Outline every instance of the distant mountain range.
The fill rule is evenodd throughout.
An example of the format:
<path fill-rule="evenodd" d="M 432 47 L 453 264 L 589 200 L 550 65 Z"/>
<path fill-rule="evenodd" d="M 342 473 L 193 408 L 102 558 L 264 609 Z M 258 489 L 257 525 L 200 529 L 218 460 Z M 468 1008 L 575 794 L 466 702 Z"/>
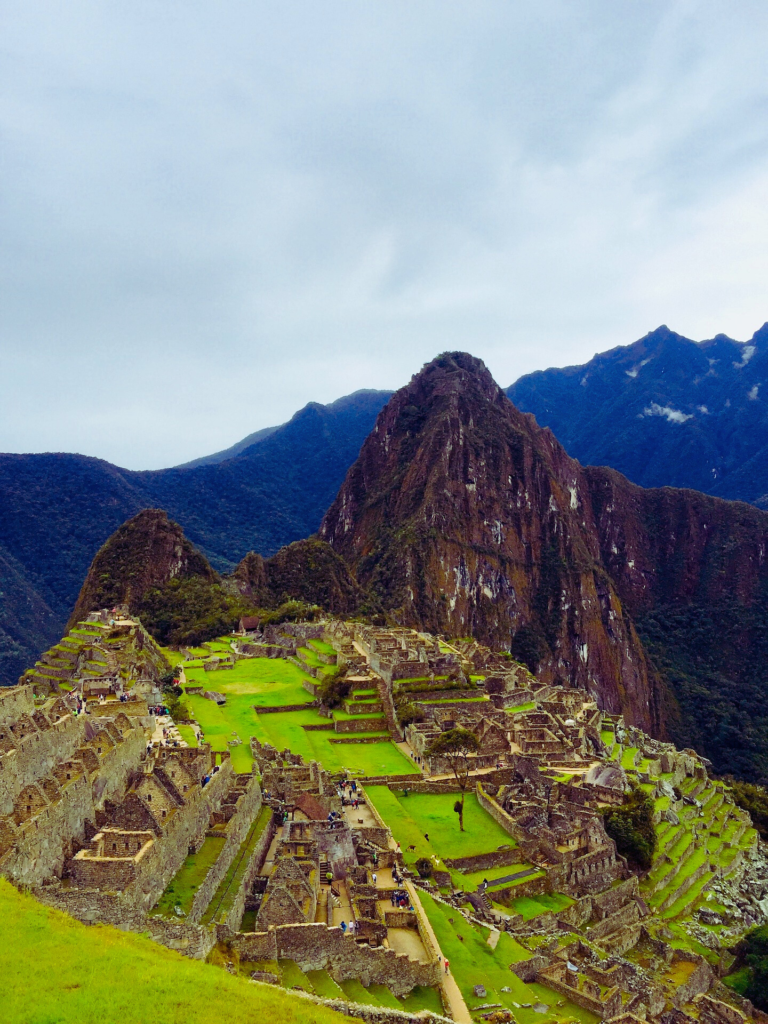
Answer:
<path fill-rule="evenodd" d="M 219 572 L 230 572 L 250 549 L 268 557 L 287 544 L 315 533 L 391 391 L 358 391 L 327 406 L 311 402 L 284 425 L 259 430 L 227 449 L 174 468 L 148 472 L 131 472 L 94 458 L 70 454 L 0 455 L 0 682 L 11 683 L 62 631 L 94 554 L 118 526 L 144 508 L 164 508 Z M 587 464 L 612 466 L 640 485 L 689 487 L 722 497 L 740 499 L 768 508 L 768 325 L 743 344 L 722 336 L 698 344 L 662 327 L 633 344 L 597 356 L 584 366 L 548 370 L 524 376 L 505 392 L 521 410 L 533 413 L 540 425 L 550 427 L 570 455 Z"/>
<path fill-rule="evenodd" d="M 768 508 L 768 323 L 744 344 L 721 335 L 698 344 L 662 326 L 633 344 L 600 354 L 584 365 L 527 374 L 505 391 L 517 408 L 534 414 L 539 425 L 549 427 L 571 456 L 585 465 L 609 465 L 644 487 L 687 487 L 728 499 L 741 500 Z"/>
<path fill-rule="evenodd" d="M 200 461 L 198 465 L 150 472 L 131 472 L 94 458 L 71 454 L 0 455 L 0 683 L 10 683 L 61 635 L 95 552 L 122 523 L 143 509 L 159 507 L 167 511 L 218 571 L 231 571 L 250 549 L 269 556 L 288 543 L 314 533 L 391 392 L 361 391 L 328 405 L 310 403 L 283 426 L 269 430 L 231 457 L 225 452 Z"/>

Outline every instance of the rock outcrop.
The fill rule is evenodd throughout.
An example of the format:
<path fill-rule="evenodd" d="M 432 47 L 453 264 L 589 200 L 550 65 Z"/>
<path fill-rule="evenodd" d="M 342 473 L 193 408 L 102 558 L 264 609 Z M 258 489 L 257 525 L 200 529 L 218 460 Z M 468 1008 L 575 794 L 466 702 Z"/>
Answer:
<path fill-rule="evenodd" d="M 147 508 L 123 524 L 98 551 L 91 565 L 70 618 L 69 628 L 96 609 L 126 604 L 132 611 L 137 610 L 149 590 L 164 587 L 172 580 L 183 580 L 196 576 L 212 584 L 217 578 L 204 556 L 187 540 L 181 527 L 170 519 L 164 510 Z"/>

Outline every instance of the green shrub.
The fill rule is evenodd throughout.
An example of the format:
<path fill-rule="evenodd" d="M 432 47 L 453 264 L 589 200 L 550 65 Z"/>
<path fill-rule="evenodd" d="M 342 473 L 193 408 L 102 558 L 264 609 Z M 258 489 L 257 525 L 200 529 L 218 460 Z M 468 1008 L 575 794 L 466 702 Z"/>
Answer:
<path fill-rule="evenodd" d="M 414 863 L 419 876 L 423 879 L 429 878 L 432 874 L 433 870 L 432 862 L 426 857 L 421 857 Z"/>
<path fill-rule="evenodd" d="M 623 806 L 604 810 L 604 821 L 607 834 L 616 842 L 618 853 L 626 857 L 630 863 L 644 870 L 650 868 L 657 845 L 657 837 L 653 822 L 654 804 L 652 798 L 638 786 L 633 786 L 631 793 L 626 796 Z"/>
<path fill-rule="evenodd" d="M 754 825 L 763 839 L 768 839 L 768 791 L 762 786 L 728 778 L 728 780 L 732 788 L 732 794 L 736 804 L 750 813 Z"/>
<path fill-rule="evenodd" d="M 746 998 L 753 1002 L 755 1006 L 764 1011 L 768 1010 L 768 926 L 764 925 L 755 929 L 746 935 L 739 949 L 740 954 L 745 958 L 748 969 L 749 979 L 744 994 Z"/>
<path fill-rule="evenodd" d="M 317 694 L 322 704 L 330 708 L 338 708 L 348 696 L 352 686 L 344 677 L 344 673 L 338 666 L 333 669 L 325 673 L 323 680 L 318 687 Z"/>

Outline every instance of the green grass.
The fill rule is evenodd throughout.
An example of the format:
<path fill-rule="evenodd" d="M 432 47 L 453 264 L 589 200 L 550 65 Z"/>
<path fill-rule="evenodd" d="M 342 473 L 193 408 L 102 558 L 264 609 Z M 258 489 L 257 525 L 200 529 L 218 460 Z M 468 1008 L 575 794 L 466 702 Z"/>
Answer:
<path fill-rule="evenodd" d="M 322 998 L 333 999 L 343 999 L 345 994 L 341 987 L 333 980 L 326 970 L 314 970 L 306 972 L 306 976 L 313 988 L 315 993 Z"/>
<path fill-rule="evenodd" d="M 330 739 L 335 734 L 328 732 L 305 732 L 302 725 L 327 723 L 310 704 L 313 698 L 302 686 L 305 675 L 292 663 L 279 659 L 256 658 L 239 660 L 234 669 L 207 673 L 201 669 L 189 669 L 187 675 L 190 683 L 224 693 L 228 702 L 222 707 L 198 695 L 187 695 L 186 702 L 215 752 L 228 749 L 227 741 L 235 735 L 244 743 L 230 750 L 235 771 L 246 772 L 252 768 L 249 739 L 255 736 L 281 750 L 287 748 L 309 760 L 317 760 L 330 771 L 347 770 L 371 775 L 384 774 L 412 774 L 416 767 L 392 742 L 372 744 L 331 744 Z M 286 704 L 308 704 L 306 710 L 258 715 L 253 706 L 278 706 Z"/>
<path fill-rule="evenodd" d="M 574 1017 L 586 1024 L 596 1024 L 597 1017 L 569 1002 L 563 1007 L 554 1007 L 563 997 L 539 984 L 525 984 L 509 968 L 509 964 L 530 958 L 531 953 L 507 933 L 502 931 L 495 949 L 491 949 L 487 942 L 489 930 L 471 924 L 452 908 L 437 902 L 425 893 L 420 893 L 420 899 L 434 930 L 443 955 L 449 960 L 451 971 L 470 1010 L 481 1003 L 501 1003 L 504 1007 L 514 1010 L 514 1015 L 519 1024 L 538 1024 L 547 1019 L 530 1008 L 514 1008 L 513 1003 L 543 1003 L 551 1006 L 551 1018 Z M 481 982 L 487 988 L 487 996 L 481 1000 L 473 995 L 473 986 Z M 511 990 L 503 993 L 502 987 Z"/>
<path fill-rule="evenodd" d="M 506 714 L 514 714 L 534 710 L 537 706 L 535 702 L 527 702 L 522 704 L 506 709 Z"/>
<path fill-rule="evenodd" d="M 413 989 L 410 994 L 401 1001 L 400 1006 L 409 1013 L 416 1013 L 424 1009 L 438 1014 L 445 1015 L 445 1011 L 443 1007 L 439 991 L 436 988 L 419 986 Z"/>
<path fill-rule="evenodd" d="M 634 767 L 635 758 L 638 752 L 638 747 L 629 747 L 624 749 L 621 759 L 621 765 L 626 769 Z"/>
<path fill-rule="evenodd" d="M 178 730 L 182 738 L 187 744 L 190 747 L 197 747 L 198 743 L 194 729 L 190 726 L 181 724 L 177 724 Z"/>
<path fill-rule="evenodd" d="M 511 902 L 510 908 L 523 916 L 524 920 L 530 920 L 546 912 L 556 912 L 564 909 L 573 904 L 574 900 L 563 894 L 544 894 L 536 897 L 518 897 Z"/>
<path fill-rule="evenodd" d="M 281 972 L 282 984 L 285 988 L 299 988 L 306 992 L 313 993 L 313 989 L 311 984 L 307 977 L 294 961 L 290 960 L 279 960 L 278 964 Z"/>
<path fill-rule="evenodd" d="M 514 841 L 480 805 L 474 792 L 466 794 L 464 815 L 465 831 L 459 831 L 458 816 L 453 810 L 457 794 L 411 794 L 405 798 L 400 791 L 392 792 L 385 786 L 367 786 L 366 793 L 401 845 L 406 862 L 413 863 L 420 857 L 436 854 L 440 859 L 470 856 L 494 851 L 503 845 L 514 846 Z M 415 845 L 415 852 L 408 849 L 410 845 Z M 457 880 L 461 879 L 459 872 L 455 872 Z M 429 843 L 423 836 L 429 834 Z"/>
<path fill-rule="evenodd" d="M 325 641 L 317 639 L 312 639 L 308 641 L 308 646 L 323 654 L 331 656 L 335 656 L 336 652 L 332 645 Z"/>
<path fill-rule="evenodd" d="M 723 983 L 740 995 L 744 995 L 751 979 L 751 970 L 749 966 L 745 965 L 733 973 L 723 978 Z"/>
<path fill-rule="evenodd" d="M 373 744 L 333 743 L 332 740 L 347 736 L 356 736 L 368 734 L 337 734 L 331 731 L 305 731 L 302 725 L 328 723 L 312 708 L 305 711 L 271 713 L 258 716 L 252 734 L 257 736 L 261 742 L 269 742 L 279 750 L 287 748 L 309 760 L 316 760 L 331 772 L 346 770 L 367 775 L 392 774 L 396 775 L 411 774 L 417 770 L 415 766 L 389 739 Z"/>
<path fill-rule="evenodd" d="M 152 942 L 149 938 L 103 925 L 87 926 L 16 891 L 9 883 L 0 879 L 0 976 L 3 980 L 3 1024 L 147 1024 L 222 1024 L 250 1024 L 257 1020 L 278 1021 L 282 1024 L 341 1024 L 347 1019 L 327 1008 L 296 1000 L 278 988 L 256 985 L 212 965 L 201 963 Z"/>
<path fill-rule="evenodd" d="M 217 859 L 224 845 L 224 835 L 220 838 L 206 837 L 199 851 L 188 855 L 182 866 L 169 884 L 154 910 L 164 916 L 175 917 L 174 909 L 178 904 L 185 915 L 189 913 L 196 893 L 208 872 Z"/>

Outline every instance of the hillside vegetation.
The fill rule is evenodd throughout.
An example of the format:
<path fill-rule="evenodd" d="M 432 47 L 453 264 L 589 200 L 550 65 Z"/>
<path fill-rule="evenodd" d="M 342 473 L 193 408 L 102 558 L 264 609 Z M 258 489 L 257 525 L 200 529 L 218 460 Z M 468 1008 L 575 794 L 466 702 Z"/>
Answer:
<path fill-rule="evenodd" d="M 346 1019 L 331 1010 L 299 1000 L 275 987 L 252 984 L 215 967 L 185 957 L 136 934 L 101 925 L 86 926 L 55 909 L 44 906 L 0 878 L 0 975 L 3 979 L 2 1020 L 8 1024 L 145 1024 L 222 1024 L 249 1024 L 261 1020 L 279 1021 L 283 1024 L 339 1024 Z"/>

